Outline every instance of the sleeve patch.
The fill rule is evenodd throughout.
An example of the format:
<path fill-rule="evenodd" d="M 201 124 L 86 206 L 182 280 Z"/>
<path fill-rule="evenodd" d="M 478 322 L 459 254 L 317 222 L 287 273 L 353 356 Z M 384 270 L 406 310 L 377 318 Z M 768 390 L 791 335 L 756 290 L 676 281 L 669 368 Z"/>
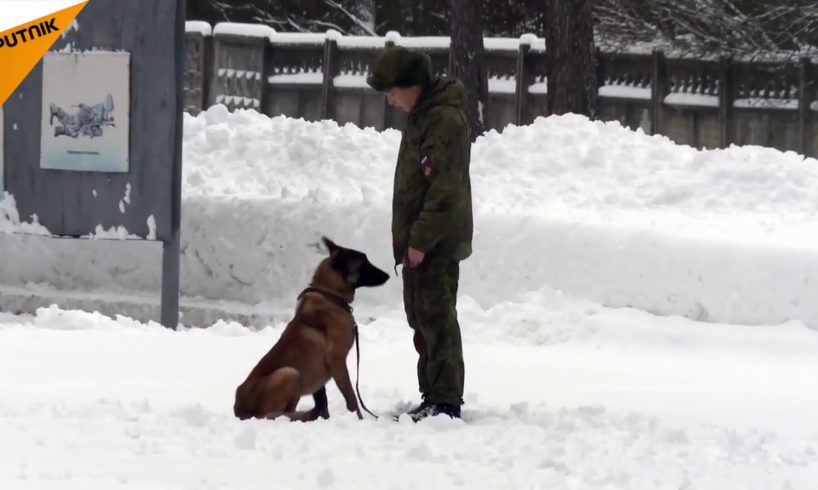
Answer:
<path fill-rule="evenodd" d="M 420 162 L 420 166 L 423 173 L 426 178 L 430 178 L 432 170 L 432 159 L 427 155 L 423 156 Z"/>

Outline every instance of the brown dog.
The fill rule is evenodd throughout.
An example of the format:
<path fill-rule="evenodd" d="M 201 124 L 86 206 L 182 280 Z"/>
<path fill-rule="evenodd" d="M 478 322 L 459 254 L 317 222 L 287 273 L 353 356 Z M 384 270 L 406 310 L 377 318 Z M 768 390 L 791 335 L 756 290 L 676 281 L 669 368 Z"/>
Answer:
<path fill-rule="evenodd" d="M 344 398 L 347 409 L 362 418 L 346 364 L 346 358 L 353 344 L 355 326 L 351 306 L 357 288 L 383 285 L 388 279 L 388 274 L 371 264 L 364 253 L 341 247 L 325 237 L 321 237 L 330 255 L 322 260 L 315 271 L 310 286 L 299 297 L 294 316 L 271 349 L 261 359 L 235 393 L 234 413 L 239 419 L 258 418 L 275 418 L 283 414 L 293 420 L 309 421 L 329 417 L 325 385 L 333 378 Z M 312 394 L 316 406 L 308 412 L 295 412 L 300 397 Z"/>

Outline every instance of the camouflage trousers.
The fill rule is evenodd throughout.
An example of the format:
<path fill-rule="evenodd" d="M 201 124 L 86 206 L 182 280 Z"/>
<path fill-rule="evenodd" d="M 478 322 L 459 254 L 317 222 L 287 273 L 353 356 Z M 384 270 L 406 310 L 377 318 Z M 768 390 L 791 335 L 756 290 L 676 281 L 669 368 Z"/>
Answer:
<path fill-rule="evenodd" d="M 435 257 L 426 257 L 420 265 L 414 268 L 403 267 L 403 282 L 404 306 L 409 325 L 414 331 L 414 345 L 418 354 L 417 375 L 420 392 L 428 397 L 431 403 L 440 403 L 461 404 L 464 388 L 464 364 L 460 328 L 457 317 L 456 302 L 459 277 L 459 261 Z"/>

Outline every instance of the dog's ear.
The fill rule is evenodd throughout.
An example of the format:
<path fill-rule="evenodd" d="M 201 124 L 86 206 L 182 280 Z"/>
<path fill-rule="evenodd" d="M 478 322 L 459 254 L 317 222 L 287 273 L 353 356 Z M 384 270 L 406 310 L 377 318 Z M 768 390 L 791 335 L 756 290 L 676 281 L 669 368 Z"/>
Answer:
<path fill-rule="evenodd" d="M 322 236 L 321 240 L 328 250 L 330 254 L 331 254 L 340 248 L 331 240 L 325 236 Z"/>

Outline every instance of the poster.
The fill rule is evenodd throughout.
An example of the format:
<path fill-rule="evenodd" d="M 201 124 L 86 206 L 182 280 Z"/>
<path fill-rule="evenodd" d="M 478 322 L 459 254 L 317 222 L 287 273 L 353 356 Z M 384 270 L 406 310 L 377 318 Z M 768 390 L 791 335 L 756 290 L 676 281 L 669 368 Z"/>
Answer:
<path fill-rule="evenodd" d="M 40 166 L 45 169 L 104 172 L 129 172 L 129 105 L 130 53 L 97 51 L 74 53 L 49 52 L 43 57 L 43 77 Z"/>

